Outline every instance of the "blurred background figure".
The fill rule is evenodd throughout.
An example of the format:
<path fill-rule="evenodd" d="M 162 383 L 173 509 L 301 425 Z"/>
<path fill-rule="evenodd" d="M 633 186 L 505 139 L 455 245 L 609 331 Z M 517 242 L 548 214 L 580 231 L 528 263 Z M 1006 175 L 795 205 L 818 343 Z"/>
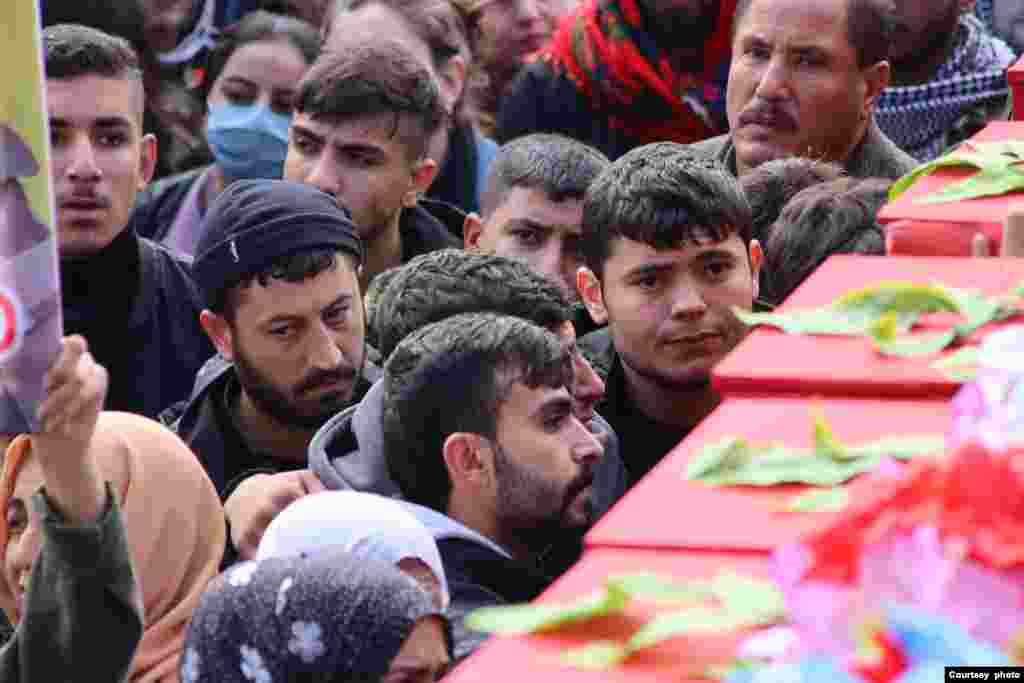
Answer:
<path fill-rule="evenodd" d="M 288 135 L 295 92 L 299 82 L 319 53 L 319 37 L 314 27 L 298 19 L 260 11 L 248 15 L 237 25 L 225 31 L 208 57 L 206 71 L 200 90 L 207 105 L 205 139 L 214 157 L 214 163 L 154 183 L 141 193 L 133 213 L 133 222 L 137 233 L 191 256 L 199 239 L 206 210 L 223 189 L 233 181 L 243 179 L 281 179 L 288 146 Z"/>
<path fill-rule="evenodd" d="M 448 0 L 336 0 L 328 15 L 329 19 L 324 28 L 324 52 L 337 52 L 384 35 L 403 44 L 436 78 L 449 122 L 432 138 L 428 156 L 438 164 L 439 170 L 426 193 L 426 208 L 457 236 L 461 236 L 463 213 L 479 210 L 480 195 L 489 165 L 497 150 L 497 145 L 481 133 L 475 122 L 475 107 L 467 85 L 474 69 L 467 28 L 460 14 Z"/>
<path fill-rule="evenodd" d="M 465 18 L 472 46 L 475 63 L 475 77 L 471 83 L 478 124 L 484 134 L 492 137 L 496 134 L 498 108 L 501 96 L 522 67 L 529 55 L 538 51 L 548 42 L 555 25 L 557 11 L 552 0 L 453 0 Z"/>
<path fill-rule="evenodd" d="M 1019 54 L 1024 51 L 1024 3 L 1020 0 L 975 0 L 974 13 L 993 33 L 1006 42 Z"/>

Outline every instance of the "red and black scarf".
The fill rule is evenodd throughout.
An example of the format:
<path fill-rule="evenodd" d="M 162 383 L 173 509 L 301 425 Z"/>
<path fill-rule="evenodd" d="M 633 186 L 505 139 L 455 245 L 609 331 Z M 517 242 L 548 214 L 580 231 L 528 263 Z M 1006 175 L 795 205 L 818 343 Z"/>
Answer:
<path fill-rule="evenodd" d="M 722 0 L 714 34 L 704 45 L 704 73 L 677 73 L 652 36 L 644 28 L 644 19 L 636 0 L 584 0 L 578 10 L 564 20 L 539 58 L 548 62 L 556 72 L 566 74 L 595 109 L 608 117 L 610 125 L 645 143 L 659 141 L 694 142 L 726 132 L 725 89 L 728 76 L 731 30 L 736 0 Z"/>

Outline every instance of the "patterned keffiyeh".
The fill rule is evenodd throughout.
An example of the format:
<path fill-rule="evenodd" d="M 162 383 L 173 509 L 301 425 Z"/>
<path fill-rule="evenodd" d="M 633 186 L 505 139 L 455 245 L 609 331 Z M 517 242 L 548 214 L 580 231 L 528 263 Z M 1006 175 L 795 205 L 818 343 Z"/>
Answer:
<path fill-rule="evenodd" d="M 621 130 L 644 143 L 659 141 L 690 143 L 726 132 L 725 87 L 728 77 L 731 29 L 736 0 L 722 0 L 714 33 L 704 46 L 704 73 L 676 73 L 654 37 L 645 30 L 642 14 L 636 0 L 585 0 L 575 13 L 566 18 L 556 32 L 550 45 L 538 57 L 550 63 L 555 73 L 565 73 L 594 108 L 608 118 L 612 128 Z"/>
<path fill-rule="evenodd" d="M 930 82 L 920 85 L 887 88 L 878 100 L 875 113 L 879 128 L 902 149 L 922 162 L 933 159 L 946 151 L 948 133 L 962 117 L 984 104 L 1005 101 L 1009 94 L 1005 71 L 1016 60 L 1012 49 L 1001 40 L 987 33 L 979 20 L 972 15 L 965 14 L 960 17 L 958 42 L 951 57 L 943 64 Z"/>
<path fill-rule="evenodd" d="M 376 681 L 383 677 L 419 619 L 433 615 L 445 620 L 430 598 L 413 580 L 388 564 L 339 552 L 327 552 L 309 557 L 273 558 L 236 565 L 215 580 L 204 596 L 190 623 L 180 669 L 180 683 L 292 683 L 298 681 L 343 680 Z"/>

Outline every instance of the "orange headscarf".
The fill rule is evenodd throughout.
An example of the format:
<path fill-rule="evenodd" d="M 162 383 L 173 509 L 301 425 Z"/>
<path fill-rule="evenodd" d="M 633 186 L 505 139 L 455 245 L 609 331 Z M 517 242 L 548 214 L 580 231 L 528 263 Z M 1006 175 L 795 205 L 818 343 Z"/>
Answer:
<path fill-rule="evenodd" d="M 186 627 L 209 581 L 217 574 L 225 545 L 225 516 L 215 489 L 193 453 L 178 437 L 155 421 L 128 413 L 102 412 L 90 448 L 101 475 L 109 482 L 119 501 L 135 573 L 143 597 L 145 630 L 132 664 L 129 680 L 133 683 L 176 683 Z M 31 455 L 32 437 L 22 434 L 8 447 L 0 476 L 0 510 L 5 510 L 14 490 L 20 468 Z M 13 594 L 0 572 L 0 604 L 10 617 L 13 613 Z M 8 533 L 5 514 L 0 514 L 0 554 L 7 549 Z"/>

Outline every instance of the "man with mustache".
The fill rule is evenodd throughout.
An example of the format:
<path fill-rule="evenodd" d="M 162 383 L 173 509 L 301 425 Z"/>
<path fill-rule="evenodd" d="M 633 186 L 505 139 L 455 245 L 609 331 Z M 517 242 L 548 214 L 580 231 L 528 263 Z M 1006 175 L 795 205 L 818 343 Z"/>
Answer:
<path fill-rule="evenodd" d="M 156 417 L 162 409 L 187 396 L 195 373 L 214 351 L 198 322 L 201 300 L 186 261 L 150 241 L 138 238 L 128 219 L 137 194 L 151 180 L 157 156 L 155 137 L 142 132 L 145 95 L 138 57 L 125 40 L 80 25 L 54 25 L 42 31 L 52 155 L 51 169 L 56 200 L 62 312 L 66 334 L 84 335 L 96 360 L 107 368 L 111 379 L 105 408 Z"/>
<path fill-rule="evenodd" d="M 879 126 L 900 147 L 922 162 L 935 158 L 954 145 L 975 134 L 991 120 L 1008 118 L 1010 101 L 1006 70 L 1016 59 L 1013 49 L 1002 40 L 990 34 L 982 23 L 970 10 L 973 0 L 900 0 L 896 5 L 896 29 L 890 57 L 892 68 L 892 85 L 883 92 L 875 109 Z"/>
<path fill-rule="evenodd" d="M 638 481 L 718 404 L 719 398 L 710 386 L 710 370 L 745 336 L 745 327 L 733 312 L 733 306 L 750 310 L 759 290 L 758 277 L 763 255 L 759 243 L 751 238 L 751 210 L 737 182 L 722 165 L 675 143 L 657 143 L 636 149 L 616 161 L 592 183 L 585 196 L 583 212 L 585 268 L 578 275 L 578 289 L 593 319 L 609 326 L 585 336 L 580 343 L 597 371 L 605 376 L 605 398 L 596 407 L 618 434 L 623 460 L 632 482 Z"/>
<path fill-rule="evenodd" d="M 729 55 L 729 39 L 736 0 L 586 0 L 558 27 L 551 40 L 532 63 L 525 68 L 506 91 L 499 110 L 496 138 L 502 144 L 525 134 L 539 132 L 559 133 L 595 147 L 613 160 L 636 146 L 658 141 L 692 143 L 727 131 L 725 89 Z"/>
<path fill-rule="evenodd" d="M 196 377 L 195 390 L 171 426 L 198 456 L 223 498 L 227 500 L 241 481 L 259 475 L 289 474 L 277 480 L 284 498 L 292 488 L 322 489 L 303 469 L 310 440 L 320 426 L 364 391 L 365 327 L 358 273 L 362 260 L 362 248 L 348 214 L 330 196 L 310 186 L 279 180 L 249 180 L 232 183 L 211 206 L 206 217 L 207 228 L 197 246 L 195 273 L 206 303 L 200 321 L 224 362 L 209 365 Z"/>
<path fill-rule="evenodd" d="M 695 144 L 693 148 L 724 163 L 733 175 L 742 175 L 765 161 L 794 156 L 838 163 L 852 176 L 899 178 L 914 167 L 917 162 L 888 139 L 875 122 L 874 111 L 878 99 L 891 80 L 889 58 L 892 42 L 894 15 L 891 0 L 739 0 L 736 9 L 727 94 L 730 133 Z"/>
<path fill-rule="evenodd" d="M 521 318 L 485 313 L 468 313 L 450 317 L 417 330 L 400 342 L 385 364 L 383 411 L 383 448 L 388 468 L 405 499 L 438 513 L 425 518 L 435 535 L 452 595 L 451 610 L 456 659 L 468 655 L 481 639 L 464 628 L 463 619 L 474 608 L 534 599 L 550 582 L 538 568 L 542 553 L 567 535 L 577 535 L 591 523 L 594 473 L 603 451 L 599 441 L 572 411 L 573 360 L 570 350 L 556 335 Z"/>

